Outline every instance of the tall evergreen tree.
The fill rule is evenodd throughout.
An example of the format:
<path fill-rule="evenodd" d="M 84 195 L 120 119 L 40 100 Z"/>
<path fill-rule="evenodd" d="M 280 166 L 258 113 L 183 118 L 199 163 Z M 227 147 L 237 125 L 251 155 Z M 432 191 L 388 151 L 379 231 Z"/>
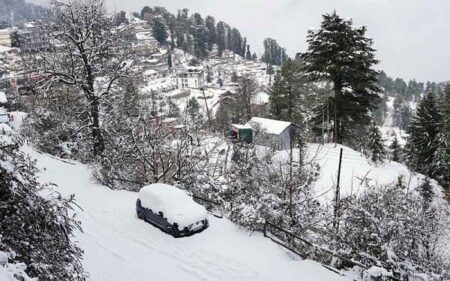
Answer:
<path fill-rule="evenodd" d="M 407 160 L 408 165 L 417 171 L 425 174 L 431 176 L 433 175 L 432 165 L 439 145 L 438 138 L 442 117 L 437 108 L 433 93 L 429 93 L 424 96 L 417 109 L 416 115 L 412 118 L 410 130 L 410 137 L 408 141 Z"/>
<path fill-rule="evenodd" d="M 247 39 L 244 37 L 242 44 L 241 49 L 240 55 L 245 58 L 246 56 L 247 43 Z"/>
<path fill-rule="evenodd" d="M 370 120 L 369 111 L 375 109 L 380 98 L 377 93 L 379 89 L 377 85 L 377 73 L 372 67 L 378 62 L 375 58 L 372 39 L 366 38 L 366 27 L 354 27 L 351 20 L 341 18 L 335 11 L 331 14 L 325 14 L 319 30 L 310 30 L 307 35 L 308 49 L 302 56 L 307 71 L 313 80 L 320 81 L 331 81 L 334 86 L 334 114 L 333 118 L 334 124 L 333 141 L 341 144 L 344 138 L 351 138 L 350 134 L 344 137 L 345 127 L 352 127 L 352 123 L 369 124 Z"/>
<path fill-rule="evenodd" d="M 223 52 L 226 48 L 226 33 L 225 24 L 221 21 L 217 23 L 217 36 L 218 54 L 220 56 L 222 56 Z"/>
<path fill-rule="evenodd" d="M 212 51 L 213 46 L 216 42 L 217 44 L 217 36 L 216 27 L 215 18 L 211 16 L 207 16 L 205 19 L 205 23 L 207 31 L 207 35 L 208 49 L 210 51 Z"/>
<path fill-rule="evenodd" d="M 443 120 L 442 124 L 443 124 L 442 130 L 444 133 L 445 143 L 446 141 L 447 146 L 450 146 L 450 84 L 449 84 L 445 87 L 444 94 L 442 99 L 441 108 L 442 108 Z"/>
<path fill-rule="evenodd" d="M 300 125 L 303 121 L 303 106 L 302 108 L 304 98 L 308 93 L 307 81 L 301 69 L 299 62 L 295 60 L 288 59 L 283 65 L 279 73 L 278 72 L 274 83 L 271 89 L 269 99 L 269 110 L 273 118 L 281 120 L 289 121 Z"/>
<path fill-rule="evenodd" d="M 427 176 L 424 181 L 419 187 L 419 191 L 421 196 L 422 196 L 423 200 L 424 209 L 427 210 L 431 204 L 433 200 L 434 192 L 433 193 L 433 188 L 431 185 L 430 180 Z"/>
<path fill-rule="evenodd" d="M 264 47 L 264 53 L 260 60 L 264 62 L 273 65 L 281 66 L 288 57 L 284 48 L 281 47 L 275 39 L 270 38 L 266 38 L 263 43 Z"/>
<path fill-rule="evenodd" d="M 247 49 L 245 57 L 247 60 L 252 60 L 252 55 L 250 51 L 250 45 L 247 45 Z"/>
<path fill-rule="evenodd" d="M 391 149 L 392 156 L 392 160 L 398 162 L 400 161 L 401 153 L 401 148 L 399 144 L 397 136 L 395 136 L 393 141 L 389 148 Z"/>
<path fill-rule="evenodd" d="M 369 149 L 371 153 L 371 157 L 372 161 L 377 162 L 382 160 L 385 154 L 385 149 L 382 138 L 381 133 L 378 127 L 375 123 L 376 122 L 371 122 L 371 124 L 369 128 L 368 141 L 368 149 Z"/>
<path fill-rule="evenodd" d="M 436 157 L 434 158 L 433 169 L 436 180 L 443 186 L 448 189 L 450 188 L 450 85 L 447 85 L 445 89 L 442 97 L 440 103 L 441 107 L 440 107 L 442 115 L 442 124 L 440 128 L 440 132 L 438 136 L 438 148 L 436 152 Z"/>
<path fill-rule="evenodd" d="M 208 54 L 207 53 L 207 44 L 208 36 L 207 31 L 204 20 L 203 19 L 201 15 L 197 13 L 196 13 L 192 15 L 193 27 L 193 33 L 194 49 L 194 53 L 196 57 L 196 58 L 201 59 L 206 58 Z"/>
<path fill-rule="evenodd" d="M 153 19 L 153 37 L 162 45 L 164 45 L 165 44 L 168 37 L 167 29 L 163 18 L 159 16 Z"/>
<path fill-rule="evenodd" d="M 284 106 L 282 97 L 283 93 L 283 85 L 281 73 L 278 71 L 275 76 L 273 84 L 269 93 L 269 113 L 271 117 L 275 118 L 279 118 L 282 114 L 283 108 Z"/>
<path fill-rule="evenodd" d="M 140 17 L 143 20 L 148 20 L 150 16 L 153 12 L 153 10 L 148 6 L 143 6 L 145 7 L 141 10 Z"/>

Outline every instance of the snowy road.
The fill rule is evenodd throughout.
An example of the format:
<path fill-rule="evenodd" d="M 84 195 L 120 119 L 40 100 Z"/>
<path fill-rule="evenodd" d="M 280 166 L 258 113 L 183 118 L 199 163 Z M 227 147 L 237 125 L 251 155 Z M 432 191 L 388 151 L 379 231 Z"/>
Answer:
<path fill-rule="evenodd" d="M 339 276 L 314 262 L 299 260 L 258 233 L 250 233 L 240 229 L 226 219 L 218 219 L 210 216 L 210 227 L 201 233 L 190 237 L 177 239 L 167 235 L 149 224 L 137 219 L 135 213 L 135 202 L 137 193 L 122 191 L 113 191 L 95 183 L 91 178 L 88 168 L 81 164 L 70 165 L 38 153 L 28 148 L 24 149 L 38 160 L 38 167 L 47 169 L 41 175 L 41 182 L 53 182 L 58 184 L 60 192 L 65 195 L 76 194 L 77 203 L 84 209 L 77 212 L 85 233 L 78 233 L 76 238 L 85 252 L 83 264 L 91 279 L 95 281 L 168 280 L 297 280 L 309 281 L 350 280 Z"/>

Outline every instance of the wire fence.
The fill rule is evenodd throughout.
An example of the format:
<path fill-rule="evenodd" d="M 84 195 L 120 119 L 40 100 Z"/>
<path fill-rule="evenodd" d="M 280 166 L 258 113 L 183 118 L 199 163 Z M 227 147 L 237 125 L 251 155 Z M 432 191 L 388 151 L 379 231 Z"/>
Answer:
<path fill-rule="evenodd" d="M 265 236 L 275 243 L 297 255 L 303 259 L 309 259 L 314 260 L 322 264 L 326 268 L 340 275 L 344 275 L 339 270 L 333 267 L 334 264 L 339 264 L 345 267 L 352 267 L 356 266 L 360 268 L 364 271 L 368 271 L 369 267 L 362 263 L 352 259 L 347 258 L 332 251 L 319 246 L 311 242 L 304 238 L 267 221 L 266 220 L 263 232 Z M 392 276 L 383 276 L 384 279 L 376 279 L 381 280 L 400 281 L 402 280 Z"/>

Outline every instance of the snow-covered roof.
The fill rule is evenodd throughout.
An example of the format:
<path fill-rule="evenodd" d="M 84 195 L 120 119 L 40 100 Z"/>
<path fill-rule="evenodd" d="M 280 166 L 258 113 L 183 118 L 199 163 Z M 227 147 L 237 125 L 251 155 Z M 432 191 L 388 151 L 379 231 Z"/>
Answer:
<path fill-rule="evenodd" d="M 292 124 L 291 122 L 269 119 L 257 117 L 253 117 L 246 125 L 248 125 L 252 127 L 253 128 L 257 128 L 262 130 L 269 134 L 273 134 L 278 135 L 281 133 L 288 127 Z"/>
<path fill-rule="evenodd" d="M 177 118 L 173 117 L 168 117 L 170 118 L 164 118 L 166 119 L 162 120 L 162 123 L 171 123 L 177 121 Z"/>
<path fill-rule="evenodd" d="M 0 46 L 0 53 L 7 52 L 13 50 L 13 48 L 1 45 Z"/>
<path fill-rule="evenodd" d="M 7 101 L 6 94 L 5 93 L 0 91 L 0 103 L 7 103 Z"/>
<path fill-rule="evenodd" d="M 145 71 L 144 71 L 143 75 L 147 76 L 148 75 L 153 75 L 159 73 L 155 70 L 153 69 L 149 69 Z"/>
<path fill-rule="evenodd" d="M 193 201 L 194 200 L 182 190 L 170 185 L 159 183 L 143 186 L 139 192 L 139 198 L 143 207 L 150 209 L 155 213 L 162 212 L 164 217 L 171 223 L 177 223 L 180 229 L 182 229 L 194 223 L 198 222 L 207 218 L 207 210 L 202 206 Z"/>
<path fill-rule="evenodd" d="M 203 67 L 199 66 L 190 66 L 186 67 L 184 71 L 191 73 L 199 73 L 203 72 Z"/>
<path fill-rule="evenodd" d="M 140 32 L 136 33 L 136 39 L 140 41 L 143 40 L 152 40 L 153 38 L 149 32 Z"/>
<path fill-rule="evenodd" d="M 247 125 L 233 124 L 232 125 L 232 126 L 238 129 L 249 129 L 253 128 L 251 126 L 246 124 Z"/>

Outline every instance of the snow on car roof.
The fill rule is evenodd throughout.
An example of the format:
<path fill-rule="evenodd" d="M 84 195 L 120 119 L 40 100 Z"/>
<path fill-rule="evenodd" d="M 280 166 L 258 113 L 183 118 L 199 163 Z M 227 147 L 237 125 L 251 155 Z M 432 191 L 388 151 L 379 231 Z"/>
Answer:
<path fill-rule="evenodd" d="M 188 226 L 193 223 L 206 219 L 207 215 L 206 209 L 202 206 L 193 201 L 193 199 L 182 190 L 170 185 L 160 183 L 156 183 L 141 188 L 138 195 L 142 206 L 151 210 L 155 213 L 162 212 L 164 217 L 171 223 L 177 223 L 180 229 Z"/>

